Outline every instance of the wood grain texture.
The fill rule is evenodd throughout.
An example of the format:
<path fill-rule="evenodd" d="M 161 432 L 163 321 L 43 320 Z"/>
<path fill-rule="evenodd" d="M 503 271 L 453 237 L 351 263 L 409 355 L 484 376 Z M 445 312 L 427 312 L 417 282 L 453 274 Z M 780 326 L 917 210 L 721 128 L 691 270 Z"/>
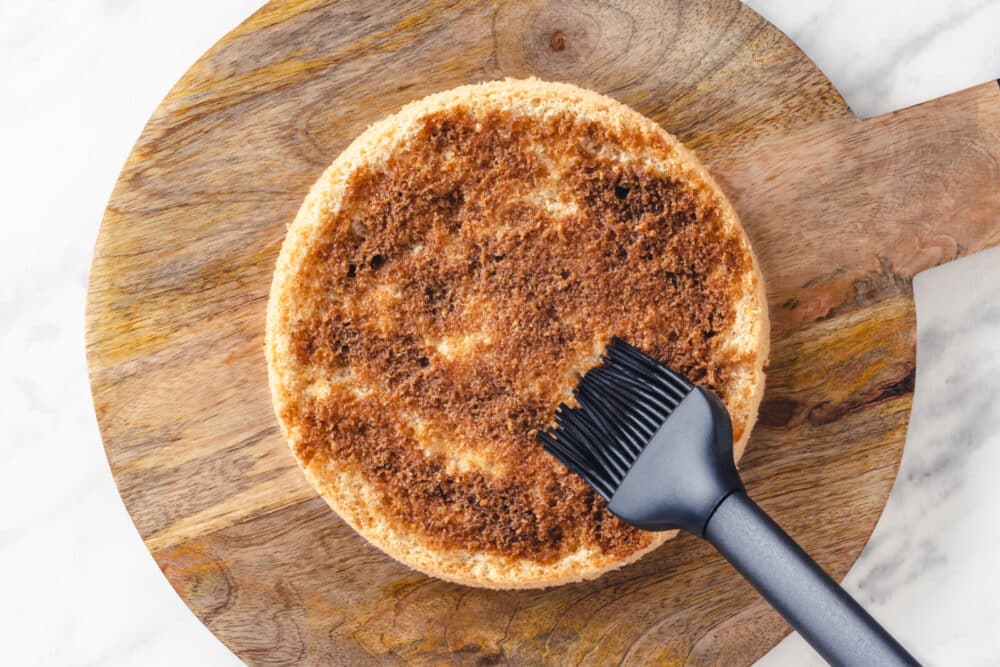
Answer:
<path fill-rule="evenodd" d="M 150 119 L 114 189 L 97 243 L 89 288 L 87 343 L 94 401 L 112 470 L 135 524 L 169 580 L 197 615 L 239 656 L 250 663 L 565 663 L 750 664 L 789 629 L 724 562 L 696 538 L 680 537 L 634 565 L 591 582 L 544 591 L 497 592 L 465 588 L 419 575 L 383 556 L 345 526 L 310 489 L 280 435 L 270 404 L 262 349 L 265 304 L 273 265 L 285 230 L 311 183 L 364 126 L 418 96 L 468 82 L 526 74 L 572 82 L 609 94 L 648 115 L 698 151 L 732 199 L 761 258 L 773 321 L 773 348 L 765 401 L 743 465 L 749 490 L 832 574 L 841 578 L 864 545 L 888 496 L 904 441 L 914 379 L 914 319 L 910 280 L 921 269 L 1000 242 L 1000 91 L 993 83 L 864 123 L 855 119 L 826 79 L 788 39 L 736 0 L 619 2 L 331 2 L 275 0 L 227 36 L 185 74 Z"/>

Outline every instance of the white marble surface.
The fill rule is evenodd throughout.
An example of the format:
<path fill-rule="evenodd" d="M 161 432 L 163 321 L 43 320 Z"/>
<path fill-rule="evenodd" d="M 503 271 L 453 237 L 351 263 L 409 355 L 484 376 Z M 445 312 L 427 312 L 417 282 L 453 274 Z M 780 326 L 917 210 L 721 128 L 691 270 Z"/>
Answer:
<path fill-rule="evenodd" d="M 259 5 L 258 0 L 64 0 L 2 0 L 0 6 L 0 181 L 3 185 L 4 243 L 0 244 L 0 351 L 5 364 L 0 380 L 0 663 L 15 665 L 226 665 L 238 662 L 183 606 L 143 547 L 117 495 L 103 454 L 90 400 L 83 354 L 83 313 L 86 277 L 97 227 L 116 176 L 144 122 L 169 87 L 201 52 Z M 1000 550 L 1000 532 L 989 514 L 1000 505 L 1000 489 L 988 475 L 998 460 L 1000 354 L 990 346 L 1000 338 L 1000 300 L 1000 257 L 996 253 L 934 272 L 917 281 L 921 342 L 915 411 L 899 483 L 876 535 L 848 582 L 889 626 L 899 631 L 931 664 L 1000 664 L 1000 650 L 992 634 L 1000 624 L 1000 583 L 989 562 Z M 799 41 L 824 68 L 859 114 L 877 113 L 1000 76 L 1000 2 L 905 2 L 753 0 L 752 4 Z M 809 660 L 809 652 L 792 638 L 766 657 L 764 665 L 797 665 Z"/>
<path fill-rule="evenodd" d="M 1000 77 L 1000 0 L 744 0 L 751 6 L 791 37 L 827 75 L 856 114 L 864 118 L 906 107 Z"/>
<path fill-rule="evenodd" d="M 98 226 L 117 174 L 148 116 L 176 79 L 206 49 L 260 3 L 253 1 L 215 1 L 0 0 L 0 171 L 4 237 L 0 247 L 0 349 L 4 365 L 0 379 L 0 665 L 220 665 L 240 663 L 190 612 L 165 581 L 135 530 L 116 491 L 103 451 L 91 403 L 84 357 L 83 317 L 87 273 Z"/>
<path fill-rule="evenodd" d="M 846 588 L 926 665 L 1000 666 L 1000 646 L 995 635 L 1000 626 L 1000 521 L 996 521 L 1000 503 L 1000 281 L 1000 251 L 999 247 L 921 273 L 914 279 L 918 335 L 916 389 L 904 453 L 890 498 L 869 542 L 843 582 Z M 758 667 L 823 665 L 800 636 L 788 637 L 758 663 Z"/>

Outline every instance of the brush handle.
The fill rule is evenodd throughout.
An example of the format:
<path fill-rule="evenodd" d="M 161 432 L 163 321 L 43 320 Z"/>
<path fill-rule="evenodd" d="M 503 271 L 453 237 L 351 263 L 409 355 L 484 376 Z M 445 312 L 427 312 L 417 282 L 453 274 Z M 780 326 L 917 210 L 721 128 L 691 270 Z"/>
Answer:
<path fill-rule="evenodd" d="M 705 525 L 704 536 L 813 647 L 825 660 L 836 667 L 868 667 L 919 666 L 918 662 L 845 591 L 831 578 L 761 509 L 742 491 L 733 491 L 722 500 Z"/>

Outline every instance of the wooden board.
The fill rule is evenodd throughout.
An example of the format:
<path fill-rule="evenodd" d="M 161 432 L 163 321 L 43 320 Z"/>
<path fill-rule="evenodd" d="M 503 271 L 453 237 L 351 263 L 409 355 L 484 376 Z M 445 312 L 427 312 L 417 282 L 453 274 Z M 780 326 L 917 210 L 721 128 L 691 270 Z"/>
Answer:
<path fill-rule="evenodd" d="M 399 662 L 749 664 L 789 630 L 784 623 L 705 543 L 683 536 L 634 565 L 595 581 L 543 591 L 493 592 L 449 584 L 412 572 L 370 547 L 335 516 L 308 486 L 279 433 L 270 405 L 262 347 L 265 306 L 272 269 L 285 230 L 312 181 L 367 124 L 416 97 L 467 82 L 527 74 L 572 82 L 607 93 L 651 117 L 698 151 L 731 197 L 761 258 L 773 321 L 773 350 L 764 405 L 743 466 L 750 493 L 839 579 L 857 557 L 885 504 L 901 456 L 914 382 L 914 320 L 910 278 L 922 269 L 1000 242 L 1000 91 L 994 83 L 873 120 L 858 121 L 818 69 L 781 33 L 736 0 L 601 2 L 336 2 L 274 0 L 227 36 L 184 75 L 150 119 L 116 185 L 97 243 L 89 287 L 87 343 L 94 402 L 112 470 L 135 524 L 169 581 L 192 609 L 238 656 L 251 663 L 395 664 Z"/>

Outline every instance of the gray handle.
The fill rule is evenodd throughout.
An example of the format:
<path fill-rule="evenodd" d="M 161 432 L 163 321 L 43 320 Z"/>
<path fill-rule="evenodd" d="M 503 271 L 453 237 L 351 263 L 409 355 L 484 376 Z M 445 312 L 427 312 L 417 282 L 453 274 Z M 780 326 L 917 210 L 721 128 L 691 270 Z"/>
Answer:
<path fill-rule="evenodd" d="M 874 667 L 919 666 L 918 662 L 847 593 L 831 578 L 762 510 L 743 491 L 734 491 L 722 500 L 705 527 L 704 536 L 814 648 L 825 660 L 836 667 Z"/>

